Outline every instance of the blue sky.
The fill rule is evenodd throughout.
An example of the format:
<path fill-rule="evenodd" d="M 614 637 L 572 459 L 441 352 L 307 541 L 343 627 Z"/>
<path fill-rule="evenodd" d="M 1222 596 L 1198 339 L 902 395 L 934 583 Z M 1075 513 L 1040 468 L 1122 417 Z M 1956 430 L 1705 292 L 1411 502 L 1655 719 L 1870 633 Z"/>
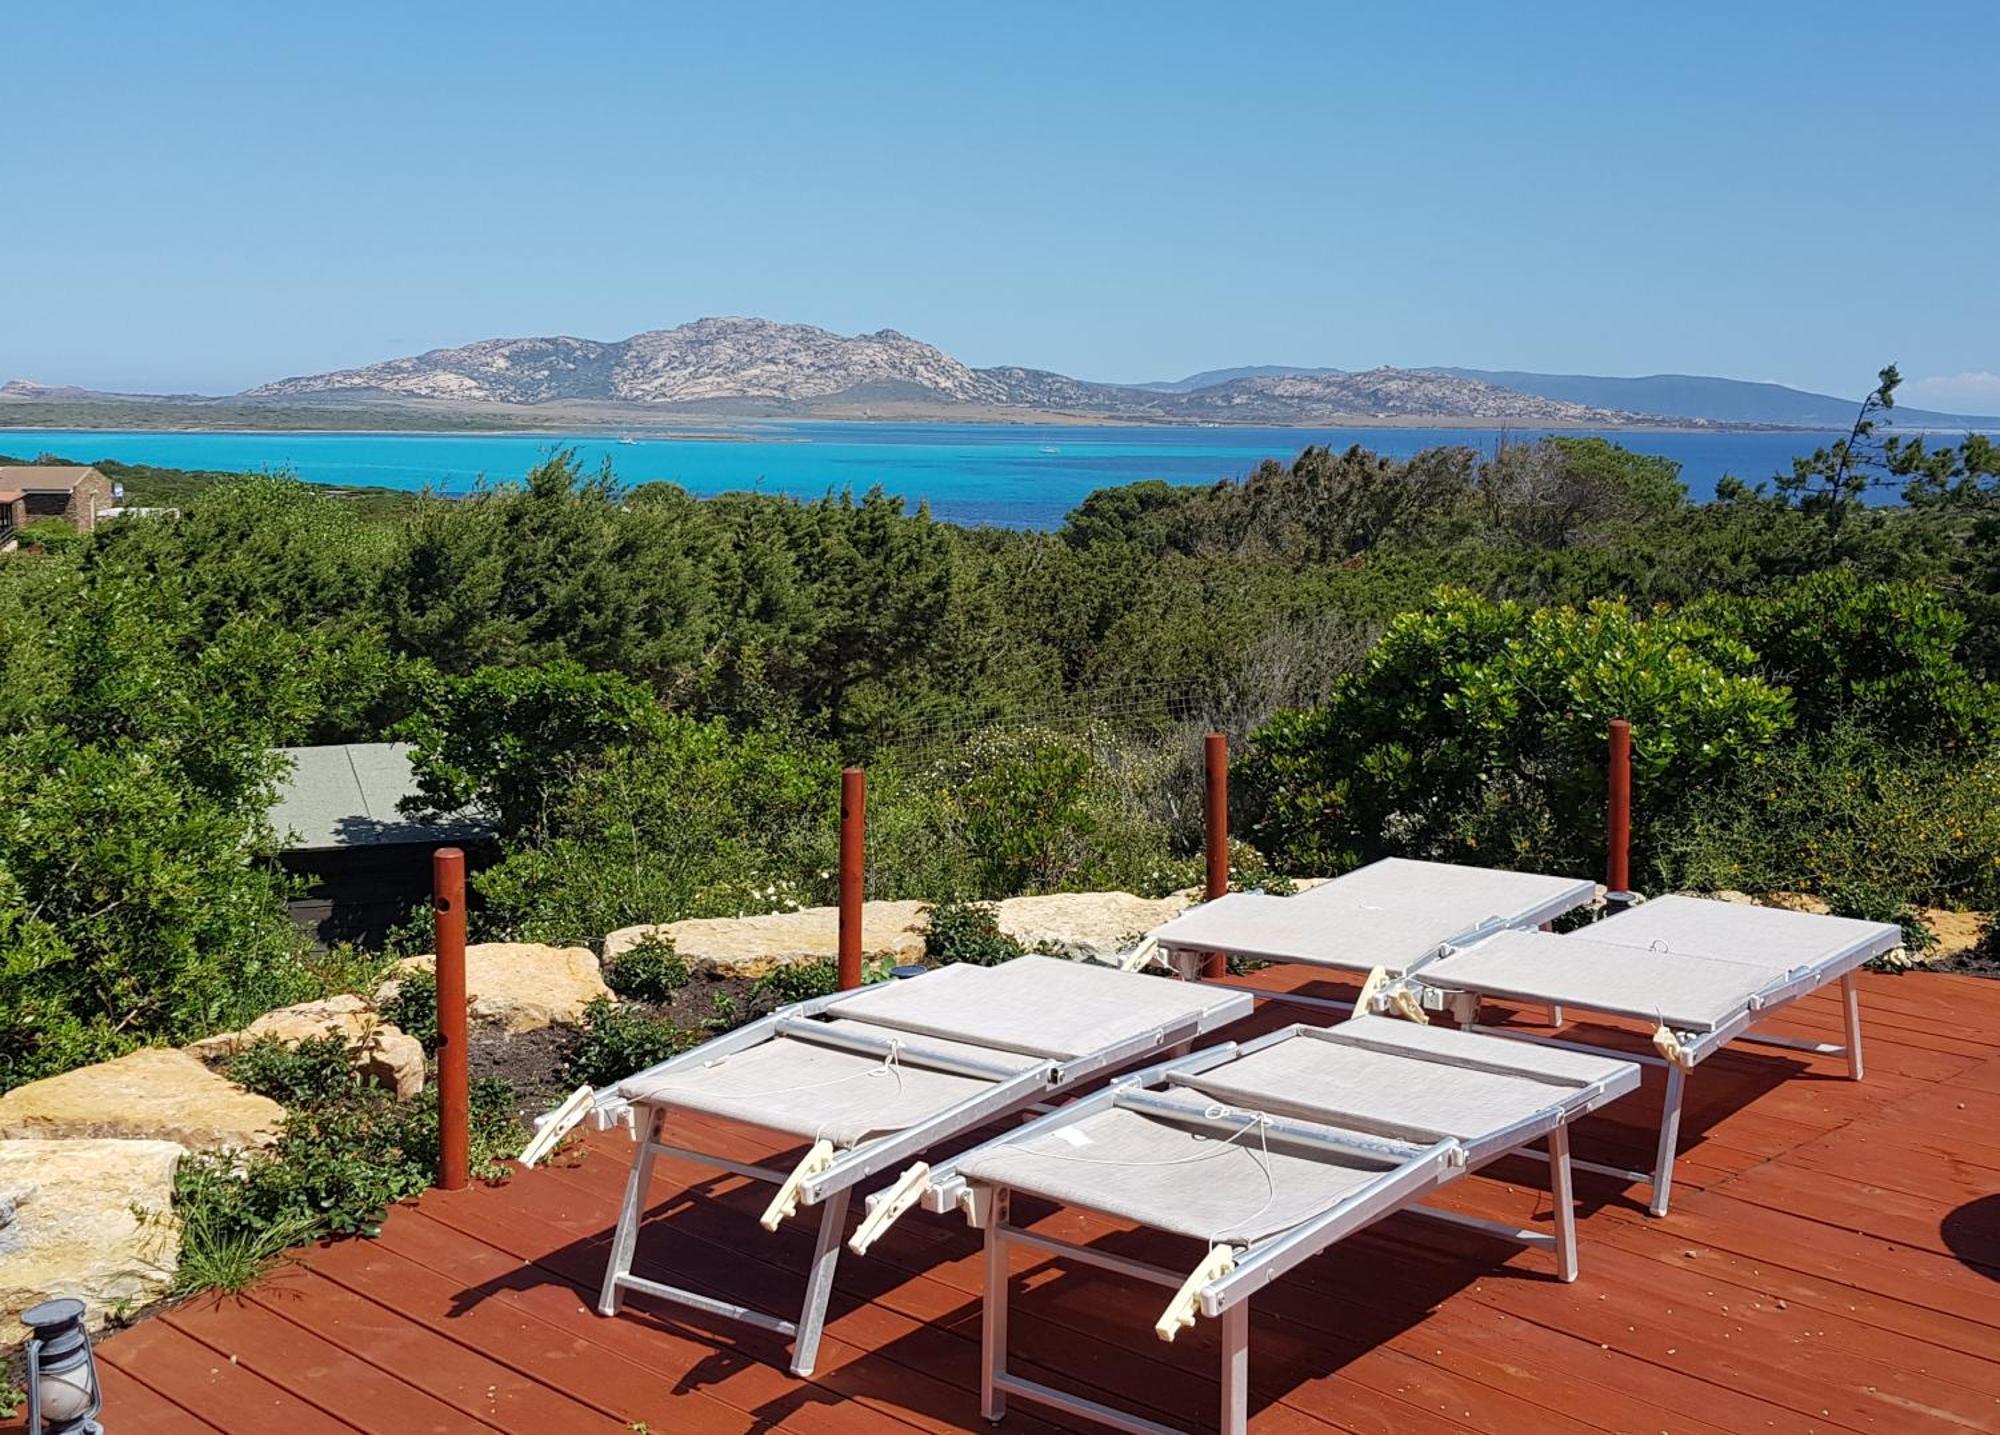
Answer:
<path fill-rule="evenodd" d="M 709 314 L 756 314 L 852 332 L 894 326 L 977 364 L 1024 363 L 1097 379 L 1140 380 L 1241 363 L 1447 365 L 1609 373 L 1706 372 L 1859 393 L 1885 359 L 1903 364 L 1907 400 L 2000 412 L 2000 86 L 1992 82 L 2000 5 L 1964 4 L 1380 5 L 966 4 L 756 6 L 411 4 L 10 6 L 0 177 L 0 378 L 210 392 L 497 335 L 568 333 L 608 339 Z"/>

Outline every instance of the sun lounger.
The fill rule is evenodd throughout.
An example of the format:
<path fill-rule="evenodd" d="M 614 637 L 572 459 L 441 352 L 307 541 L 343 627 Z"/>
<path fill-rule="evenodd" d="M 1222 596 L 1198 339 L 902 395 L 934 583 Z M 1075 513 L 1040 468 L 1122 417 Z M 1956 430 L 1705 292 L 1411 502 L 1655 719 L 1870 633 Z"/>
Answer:
<path fill-rule="evenodd" d="M 1666 1092 L 1653 1169 L 1649 1173 L 1582 1162 L 1578 1166 L 1652 1184 L 1650 1208 L 1656 1216 L 1668 1211 L 1685 1079 L 1695 1066 L 1731 1042 L 1741 1041 L 1846 1057 L 1853 1080 L 1863 1075 L 1856 968 L 1902 944 L 1902 931 L 1895 925 L 1679 896 L 1656 898 L 1567 935 L 1522 930 L 1494 934 L 1427 965 L 1415 974 L 1425 1006 L 1452 1010 L 1461 1023 L 1476 1027 L 1481 996 L 1554 1004 L 1653 1022 L 1657 1055 L 1634 1058 L 1666 1068 Z M 1752 1024 L 1835 980 L 1844 986 L 1845 1044 L 1813 1042 L 1750 1031 Z M 1509 1029 L 1507 1034 L 1576 1050 L 1589 1049 L 1551 1037 Z"/>
<path fill-rule="evenodd" d="M 1229 894 L 1194 908 L 1149 934 L 1173 970 L 1184 977 L 1197 977 L 1203 958 L 1217 952 L 1242 959 L 1310 965 L 1365 977 L 1378 970 L 1391 979 L 1416 971 L 1443 954 L 1500 930 L 1537 927 L 1593 900 L 1596 884 L 1586 880 L 1389 857 L 1291 896 L 1279 897 L 1254 892 Z M 1352 1003 L 1258 989 L 1257 996 L 1345 1012 Z"/>
<path fill-rule="evenodd" d="M 639 1140 L 600 1294 L 599 1311 L 614 1316 L 625 1293 L 640 1292 L 709 1314 L 739 1320 L 794 1339 L 793 1372 L 804 1376 L 813 1369 L 852 1187 L 946 1140 L 1082 1082 L 1187 1043 L 1250 1012 L 1246 995 L 1041 956 L 1025 956 L 991 968 L 962 965 L 802 1003 L 734 1031 L 598 1093 L 594 1105 L 600 1128 L 629 1119 Z M 762 1224 L 772 1230 L 800 1205 L 821 1205 L 818 1240 L 800 1316 L 796 1323 L 708 1295 L 632 1275 L 633 1256 L 657 1158 L 665 1154 L 779 1186 Z M 673 1115 L 693 1112 L 798 1139 L 808 1149 L 791 1171 L 744 1163 L 665 1140 Z M 928 1169 L 920 1162 L 903 1173 L 897 1188 L 904 1207 L 922 1194 Z M 861 1249 L 900 1208 L 891 1203 L 856 1238 Z"/>
<path fill-rule="evenodd" d="M 1269 1282 L 1352 1233 L 1397 1211 L 1420 1213 L 1553 1250 L 1562 1280 L 1577 1275 L 1566 1123 L 1637 1086 L 1640 1069 L 1627 1062 L 1369 1015 L 1329 1029 L 1295 1025 L 1242 1046 L 1227 1045 L 1156 1065 L 980 1146 L 935 1171 L 924 1204 L 936 1211 L 958 1210 L 986 1234 L 981 1413 L 998 1421 L 1011 1394 L 1129 1431 L 1162 1432 L 1167 1428 L 1009 1372 L 1007 1362 L 1008 1248 L 1022 1246 L 1109 1269 L 1176 1291 L 1155 1329 L 1165 1341 L 1203 1316 L 1221 1320 L 1221 1428 L 1238 1435 L 1246 1425 L 1250 1298 Z M 1419 1204 L 1430 1191 L 1534 1142 L 1546 1144 L 1554 1203 L 1553 1233 L 1527 1231 Z M 1010 1204 L 1015 1193 L 1051 1200 L 1192 1239 L 1200 1255 L 1191 1272 L 1159 1267 L 1022 1228 L 1012 1223 Z"/>

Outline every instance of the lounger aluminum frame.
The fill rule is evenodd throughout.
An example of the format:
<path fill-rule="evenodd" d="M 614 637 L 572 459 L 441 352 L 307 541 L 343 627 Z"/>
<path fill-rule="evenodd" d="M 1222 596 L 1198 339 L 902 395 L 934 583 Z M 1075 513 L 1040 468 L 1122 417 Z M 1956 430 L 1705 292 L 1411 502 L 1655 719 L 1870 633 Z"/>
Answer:
<path fill-rule="evenodd" d="M 1185 1048 L 1205 1034 L 1251 1014 L 1251 998 L 1234 993 L 1194 993 L 1179 982 L 1029 955 L 994 968 L 952 967 L 903 982 L 879 984 L 791 1005 L 596 1093 L 592 1110 L 598 1129 L 630 1124 L 638 1141 L 600 1291 L 599 1313 L 614 1316 L 626 1292 L 638 1292 L 700 1312 L 753 1325 L 794 1340 L 792 1373 L 809 1376 L 816 1360 L 853 1187 L 944 1141 L 1160 1051 Z M 631 1274 L 657 1157 L 664 1155 L 781 1186 L 781 1198 L 821 1207 L 817 1239 L 799 1317 L 788 1321 L 741 1304 Z M 788 1173 L 667 1141 L 668 1115 L 678 1105 L 796 1138 L 805 1135 L 783 1108 L 812 1084 L 761 1093 L 732 1097 L 722 1113 L 693 1101 L 692 1084 L 727 1060 L 793 1042 L 802 1061 L 827 1060 L 830 1052 L 954 1078 L 964 1094 L 895 1129 L 863 1136 L 815 1167 L 809 1160 Z M 964 1018 L 968 1028 L 1004 1028 L 1003 987 L 1051 990 L 1133 982 L 1143 1011 L 1123 1034 L 1075 1054 L 1052 1054 L 1030 1037 L 1004 1046 L 926 1020 L 959 988 L 991 987 L 983 1009 Z M 912 995 L 927 1009 L 912 1018 Z"/>
<path fill-rule="evenodd" d="M 1379 969 L 1392 979 L 1416 972 L 1440 957 L 1503 930 L 1538 927 L 1593 901 L 1597 886 L 1590 880 L 1388 857 L 1286 898 L 1255 892 L 1229 894 L 1196 907 L 1148 935 L 1176 975 L 1273 1001 L 1339 1013 L 1352 1012 L 1353 1003 L 1200 977 L 1202 961 L 1213 952 L 1249 960 L 1311 966 L 1364 977 Z"/>
<path fill-rule="evenodd" d="M 1649 1172 L 1578 1160 L 1577 1168 L 1649 1185 L 1651 1214 L 1668 1214 L 1686 1078 L 1701 1061 L 1738 1042 L 1846 1058 L 1851 1080 L 1863 1079 L 1861 1016 L 1855 973 L 1865 963 L 1902 945 L 1899 926 L 1681 896 L 1648 901 L 1564 936 L 1532 931 L 1499 934 L 1432 963 L 1411 976 L 1425 1007 L 1448 1011 L 1466 1028 L 1579 1051 L 1604 1049 L 1542 1033 L 1479 1023 L 1480 999 L 1497 997 L 1653 1021 L 1667 1033 L 1661 1055 L 1631 1054 L 1630 1059 L 1665 1070 L 1666 1084 L 1653 1164 Z M 1846 1041 L 1837 1045 L 1754 1031 L 1752 1026 L 1835 980 L 1842 986 Z"/>
<path fill-rule="evenodd" d="M 1222 1322 L 1221 1427 L 1226 1435 L 1242 1435 L 1248 1416 L 1249 1301 L 1255 1291 L 1356 1231 L 1400 1211 L 1553 1250 L 1561 1280 L 1578 1275 L 1567 1122 L 1637 1087 L 1640 1068 L 1604 1053 L 1527 1055 L 1527 1049 L 1506 1040 L 1365 1016 L 1332 1029 L 1295 1024 L 1243 1045 L 1228 1044 L 1157 1064 L 986 1143 L 936 1171 L 924 1203 L 933 1211 L 957 1210 L 985 1234 L 981 1409 L 987 1421 L 1003 1419 L 1010 1394 L 1140 1435 L 1171 1435 L 1170 1428 L 1008 1371 L 1009 1247 L 1025 1247 L 1180 1290 L 1160 1329 L 1167 1339 L 1174 1319 L 1191 1324 L 1194 1310 Z M 1296 1089 L 1273 1089 L 1258 1138 L 1295 1159 L 1360 1170 L 1341 1177 L 1323 1202 L 1306 1193 L 1299 1217 L 1245 1241 L 1226 1270 L 1203 1263 L 1192 1276 L 1027 1230 L 1012 1221 L 1011 1196 L 1018 1191 L 1149 1225 L 1142 1208 L 1161 1200 L 1159 1177 L 1103 1181 L 1095 1203 L 1077 1192 L 1090 1179 L 1037 1181 L 1021 1159 L 1056 1167 L 1077 1157 L 1046 1149 L 1022 1153 L 1024 1143 L 1067 1136 L 1072 1150 L 1087 1150 L 1093 1124 L 1126 1112 L 1165 1129 L 1233 1137 L 1252 1155 L 1258 1149 L 1243 1134 L 1256 1081 L 1248 1072 L 1233 1086 L 1229 1069 L 1297 1043 L 1291 1054 L 1325 1072 L 1336 1092 L 1348 1089 L 1342 1058 L 1364 1067 L 1352 1075 L 1352 1096 L 1317 1108 Z M 1546 1145 L 1554 1210 L 1552 1232 L 1525 1230 L 1420 1203 L 1432 1190 L 1538 1141 Z M 1512 1113 L 1483 1129 L 1452 1134 L 1407 1118 L 1462 1102 L 1459 1121 L 1477 1125 L 1476 1108 Z M 1521 1092 L 1532 1085 L 1547 1087 L 1546 1102 Z M 1266 1165 L 1265 1178 L 1277 1196 L 1276 1170 Z M 1212 1093 L 1226 1110 L 1199 1104 Z M 1162 1163 L 1135 1160 L 1124 1172 Z M 1407 1062 L 1408 1078 L 1385 1063 Z"/>

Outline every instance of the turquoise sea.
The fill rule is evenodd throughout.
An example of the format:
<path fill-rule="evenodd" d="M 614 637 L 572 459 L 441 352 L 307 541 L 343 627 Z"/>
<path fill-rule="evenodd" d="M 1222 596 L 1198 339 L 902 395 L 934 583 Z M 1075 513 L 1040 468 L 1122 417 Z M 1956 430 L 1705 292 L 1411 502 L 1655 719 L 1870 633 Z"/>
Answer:
<path fill-rule="evenodd" d="M 24 458 L 49 453 L 77 462 L 114 460 L 191 469 L 292 472 L 310 481 L 466 493 L 479 483 L 517 478 L 555 448 L 572 447 L 592 466 L 608 456 L 623 483 L 666 479 L 701 495 L 753 488 L 803 497 L 879 485 L 956 522 L 1050 529 L 1092 489 L 1149 478 L 1196 484 L 1246 474 L 1263 458 L 1289 459 L 1307 444 L 1358 445 L 1399 457 L 1438 445 L 1465 444 L 1490 452 L 1500 443 L 1537 437 L 1535 430 L 1382 428 L 1306 429 L 828 423 L 770 423 L 686 436 L 622 438 L 615 434 L 427 434 L 0 430 L 0 453 Z M 1725 472 L 1755 483 L 1789 468 L 1792 459 L 1834 439 L 1832 433 L 1622 431 L 1603 435 L 1633 449 L 1675 459 L 1695 499 L 1708 498 Z"/>

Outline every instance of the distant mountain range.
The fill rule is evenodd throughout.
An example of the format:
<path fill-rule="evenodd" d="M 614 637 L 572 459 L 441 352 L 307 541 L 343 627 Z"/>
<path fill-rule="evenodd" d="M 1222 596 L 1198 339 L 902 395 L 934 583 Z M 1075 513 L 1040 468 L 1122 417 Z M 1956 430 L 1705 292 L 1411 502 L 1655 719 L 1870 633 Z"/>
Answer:
<path fill-rule="evenodd" d="M 0 422 L 28 423 L 28 409 L 78 409 L 95 421 L 115 422 L 113 406 L 227 414 L 232 422 L 256 422 L 259 413 L 300 415 L 302 404 L 341 411 L 395 410 L 403 426 L 421 424 L 426 413 L 461 424 L 482 413 L 508 425 L 579 418 L 752 417 L 1061 419 L 1134 422 L 1350 425 L 1376 423 L 1562 427 L 1754 425 L 1836 428 L 1852 420 L 1854 402 L 1771 385 L 1683 375 L 1628 379 L 1445 368 L 1346 370 L 1263 366 L 1205 371 L 1180 380 L 1138 384 L 1106 384 L 1018 366 L 973 368 L 931 345 L 892 330 L 852 336 L 757 318 L 706 318 L 614 342 L 562 337 L 494 339 L 344 370 L 281 379 L 230 397 L 114 395 L 17 381 L 0 387 Z M 1903 424 L 1964 425 L 1954 416 L 1898 409 Z"/>

